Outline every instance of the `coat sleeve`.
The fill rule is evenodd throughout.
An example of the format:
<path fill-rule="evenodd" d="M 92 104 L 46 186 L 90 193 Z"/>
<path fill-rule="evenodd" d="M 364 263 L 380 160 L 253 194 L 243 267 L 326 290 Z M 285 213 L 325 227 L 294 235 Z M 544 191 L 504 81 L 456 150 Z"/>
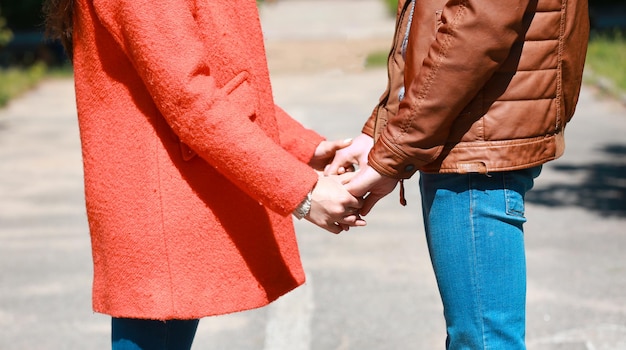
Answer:
<path fill-rule="evenodd" d="M 287 151 L 301 161 L 305 163 L 309 162 L 313 156 L 316 147 L 325 139 L 314 131 L 306 128 L 301 124 L 295 120 L 282 109 L 278 106 L 275 106 L 276 112 L 276 117 L 279 128 L 281 146 Z"/>
<path fill-rule="evenodd" d="M 396 115 L 390 117 L 387 125 L 369 156 L 370 165 L 382 174 L 397 178 L 409 178 L 422 166 L 435 160 L 441 152 L 450 133 L 451 126 L 459 114 L 484 85 L 502 63 L 506 60 L 513 45 L 522 32 L 524 14 L 529 4 L 529 0 L 449 0 L 443 8 L 440 24 L 425 59 L 421 61 L 413 55 L 412 40 L 417 35 L 430 35 L 417 30 L 419 23 L 413 20 L 407 51 L 405 70 L 405 96 Z"/>
<path fill-rule="evenodd" d="M 163 1 L 133 0 L 94 0 L 94 8 L 99 19 L 119 44 L 143 81 L 155 104 L 178 137 L 201 157 L 249 195 L 272 210 L 284 215 L 291 213 L 317 182 L 317 173 L 287 151 L 254 121 L 258 96 L 250 81 L 249 72 L 239 72 L 229 81 L 220 86 L 212 74 L 222 68 L 209 61 L 210 53 L 195 20 L 190 1 L 175 0 Z M 254 25 L 240 30 L 258 30 Z M 249 37 L 258 39 L 259 33 L 251 33 Z"/>

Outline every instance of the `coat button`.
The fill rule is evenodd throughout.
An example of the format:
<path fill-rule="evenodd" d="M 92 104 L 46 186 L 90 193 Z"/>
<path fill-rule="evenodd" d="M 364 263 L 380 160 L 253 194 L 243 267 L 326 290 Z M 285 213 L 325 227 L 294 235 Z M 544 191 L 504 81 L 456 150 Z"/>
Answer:
<path fill-rule="evenodd" d="M 405 166 L 404 170 L 407 172 L 413 171 L 415 168 L 416 167 L 412 164 L 409 164 Z"/>

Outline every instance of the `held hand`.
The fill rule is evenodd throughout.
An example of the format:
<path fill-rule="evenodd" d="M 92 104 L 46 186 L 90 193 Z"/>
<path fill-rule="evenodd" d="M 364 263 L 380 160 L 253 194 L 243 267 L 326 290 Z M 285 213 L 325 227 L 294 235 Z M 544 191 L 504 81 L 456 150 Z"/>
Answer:
<path fill-rule="evenodd" d="M 317 147 L 315 151 L 314 155 L 308 164 L 314 169 L 319 171 L 323 171 L 325 166 L 332 160 L 335 155 L 337 151 L 350 145 L 352 141 L 350 138 L 345 140 L 327 141 L 322 141 Z"/>
<path fill-rule="evenodd" d="M 346 184 L 345 188 L 353 195 L 359 199 L 367 194 L 360 212 L 361 215 L 367 215 L 378 201 L 394 190 L 399 180 L 382 175 L 368 165 L 365 165 L 359 170 L 349 183 Z"/>
<path fill-rule="evenodd" d="M 369 152 L 373 146 L 374 140 L 369 136 L 365 134 L 362 134 L 353 139 L 350 145 L 337 151 L 332 161 L 324 170 L 325 175 L 342 174 L 354 168 L 354 164 L 362 168 L 367 162 L 367 157 Z"/>
<path fill-rule="evenodd" d="M 358 213 L 363 204 L 363 201 L 352 196 L 344 187 L 342 183 L 346 183 L 354 175 L 352 173 L 341 176 L 320 177 L 317 184 L 313 190 L 312 195 L 311 208 L 305 219 L 331 232 L 336 234 L 353 226 L 365 226 L 366 222 L 360 218 Z"/>

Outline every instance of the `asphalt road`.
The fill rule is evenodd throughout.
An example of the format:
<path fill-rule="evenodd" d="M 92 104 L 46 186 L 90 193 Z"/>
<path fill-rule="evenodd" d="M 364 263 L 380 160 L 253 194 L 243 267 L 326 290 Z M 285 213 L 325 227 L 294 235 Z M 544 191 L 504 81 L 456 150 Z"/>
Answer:
<path fill-rule="evenodd" d="M 0 349 L 107 349 L 109 345 L 109 318 L 90 311 L 91 261 L 88 231 L 84 211 L 80 146 L 71 79 L 49 81 L 0 110 Z M 399 206 L 397 192 L 382 200 L 368 218 L 369 226 L 335 236 L 304 222 L 296 223 L 308 283 L 266 308 L 201 320 L 194 349 L 325 350 L 442 349 L 445 337 L 442 311 L 425 244 L 416 178 L 406 182 L 408 207 Z M 564 157 L 547 165 L 528 198 L 526 234 L 529 277 L 527 336 L 529 350 L 626 350 L 626 107 L 597 94 L 591 87 L 584 87 L 576 115 L 566 131 L 567 149 Z M 303 123 L 332 139 L 355 136 L 385 87 L 386 71 L 335 66 L 314 51 L 307 56 L 306 69 L 281 70 L 277 63 L 288 50 L 268 50 L 276 101 Z M 299 42 L 303 45 L 345 40 L 347 47 L 356 41 L 379 40 L 389 34 L 394 24 L 382 14 L 382 6 L 375 0 L 289 1 L 266 5 L 261 13 L 269 47 L 276 48 L 282 42 Z"/>

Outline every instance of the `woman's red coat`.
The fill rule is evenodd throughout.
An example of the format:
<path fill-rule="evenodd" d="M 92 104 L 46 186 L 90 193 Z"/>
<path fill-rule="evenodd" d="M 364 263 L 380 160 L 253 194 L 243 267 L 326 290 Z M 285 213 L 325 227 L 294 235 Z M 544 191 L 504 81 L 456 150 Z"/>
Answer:
<path fill-rule="evenodd" d="M 95 311 L 121 317 L 160 319 L 187 319 L 232 312 L 263 306 L 302 283 L 304 278 L 290 214 L 316 183 L 317 174 L 305 164 L 322 138 L 298 123 L 274 105 L 257 8 L 253 0 L 77 0 L 75 5 L 74 56 L 76 94 L 84 163 L 86 202 L 92 242 L 94 265 L 93 302 Z"/>

